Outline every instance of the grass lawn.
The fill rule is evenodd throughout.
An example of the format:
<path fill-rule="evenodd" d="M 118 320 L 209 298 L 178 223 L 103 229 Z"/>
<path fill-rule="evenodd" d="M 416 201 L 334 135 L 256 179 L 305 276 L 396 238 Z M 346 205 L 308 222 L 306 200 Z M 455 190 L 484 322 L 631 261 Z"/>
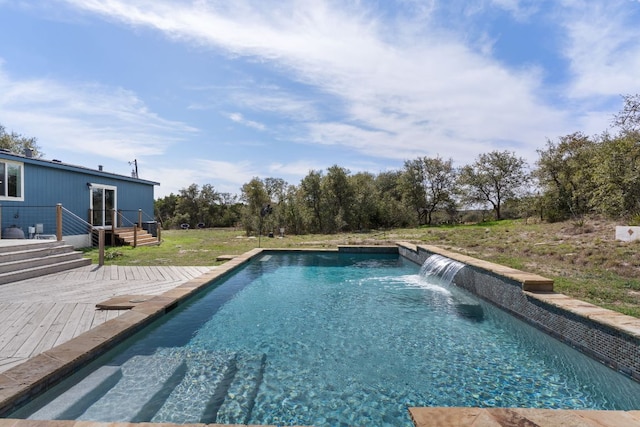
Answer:
<path fill-rule="evenodd" d="M 162 245 L 134 248 L 127 247 L 107 248 L 105 264 L 124 265 L 218 265 L 216 258 L 220 255 L 240 254 L 257 247 L 290 248 L 309 247 L 328 248 L 351 244 L 392 244 L 399 241 L 440 246 L 446 249 L 544 276 L 554 280 L 556 291 L 588 302 L 640 318 L 640 242 L 620 242 L 615 240 L 615 223 L 601 220 L 589 220 L 579 224 L 568 222 L 549 224 L 520 220 L 445 227 L 427 227 L 329 235 L 286 236 L 282 238 L 248 238 L 242 230 L 221 229 L 167 230 L 162 231 Z M 97 264 L 97 249 L 90 249 L 85 253 Z"/>

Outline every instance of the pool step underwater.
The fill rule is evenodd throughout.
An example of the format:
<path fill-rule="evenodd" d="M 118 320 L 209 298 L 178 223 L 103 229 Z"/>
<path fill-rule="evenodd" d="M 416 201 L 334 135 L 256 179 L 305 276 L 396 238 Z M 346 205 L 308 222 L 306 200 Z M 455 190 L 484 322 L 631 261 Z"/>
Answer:
<path fill-rule="evenodd" d="M 227 390 L 226 397 L 216 413 L 216 418 L 213 422 L 224 424 L 248 424 L 249 422 L 259 388 L 262 381 L 266 364 L 266 353 L 260 356 L 246 355 L 237 358 L 236 363 L 237 371 L 232 382 Z M 208 422 L 208 420 L 201 420 L 201 422 Z"/>
<path fill-rule="evenodd" d="M 150 420 L 155 423 L 200 423 L 207 409 L 207 397 L 215 394 L 220 388 L 237 355 L 230 352 L 213 353 L 209 352 L 199 352 L 197 353 L 188 353 L 184 355 L 187 365 L 187 372 L 183 379 L 173 390 L 160 409 Z"/>
<path fill-rule="evenodd" d="M 246 424 L 250 418 L 266 364 L 266 355 L 252 355 L 227 351 L 195 351 L 178 348 L 162 348 L 148 356 L 136 355 L 119 366 L 103 366 L 50 402 L 28 418 L 33 419 L 70 419 L 111 422 L 204 423 Z"/>
<path fill-rule="evenodd" d="M 122 365 L 122 379 L 100 399 L 92 405 L 77 419 L 82 420 L 124 422 L 138 422 L 147 421 L 145 415 L 158 410 L 168 395 L 164 396 L 167 390 L 176 386 L 186 373 L 186 363 L 180 358 L 164 358 L 161 353 L 156 353 L 150 356 L 134 356 Z"/>
<path fill-rule="evenodd" d="M 119 366 L 103 366 L 92 373 L 80 382 L 72 387 L 45 406 L 28 417 L 28 419 L 35 420 L 44 420 L 73 419 L 81 415 L 89 406 L 103 395 L 117 383 L 123 375 Z"/>

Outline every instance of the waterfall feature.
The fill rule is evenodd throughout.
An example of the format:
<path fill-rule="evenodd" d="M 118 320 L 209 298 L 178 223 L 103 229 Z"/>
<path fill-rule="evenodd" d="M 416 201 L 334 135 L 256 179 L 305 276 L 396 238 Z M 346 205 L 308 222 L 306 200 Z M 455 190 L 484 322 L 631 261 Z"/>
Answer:
<path fill-rule="evenodd" d="M 437 254 L 434 254 L 425 260 L 420 270 L 420 276 L 424 277 L 431 276 L 436 276 L 441 278 L 445 283 L 450 284 L 452 283 L 455 275 L 466 265 L 462 263 Z"/>
<path fill-rule="evenodd" d="M 484 312 L 480 303 L 464 290 L 452 284 L 456 274 L 466 265 L 462 263 L 437 254 L 434 254 L 425 260 L 420 270 L 420 276 L 424 278 L 431 276 L 437 277 L 447 285 L 447 289 L 451 292 L 451 302 L 459 316 L 475 322 L 479 322 L 484 320 Z"/>

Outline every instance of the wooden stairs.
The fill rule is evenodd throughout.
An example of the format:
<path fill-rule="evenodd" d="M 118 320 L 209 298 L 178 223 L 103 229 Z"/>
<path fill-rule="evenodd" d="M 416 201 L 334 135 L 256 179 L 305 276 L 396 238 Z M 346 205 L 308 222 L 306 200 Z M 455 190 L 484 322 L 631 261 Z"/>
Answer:
<path fill-rule="evenodd" d="M 115 232 L 115 236 L 117 244 L 128 246 L 134 246 L 134 227 L 129 227 L 125 228 L 124 227 L 120 228 L 117 228 Z M 157 237 L 155 237 L 146 230 L 141 228 L 137 228 L 135 241 L 136 241 L 136 246 L 148 246 L 157 245 L 160 243 Z"/>
<path fill-rule="evenodd" d="M 67 244 L 63 241 L 37 240 L 12 240 L 5 244 L 4 240 L 0 246 L 0 285 L 59 272 L 91 264 L 91 260 L 83 257 L 81 252 L 75 251 L 72 246 Z"/>

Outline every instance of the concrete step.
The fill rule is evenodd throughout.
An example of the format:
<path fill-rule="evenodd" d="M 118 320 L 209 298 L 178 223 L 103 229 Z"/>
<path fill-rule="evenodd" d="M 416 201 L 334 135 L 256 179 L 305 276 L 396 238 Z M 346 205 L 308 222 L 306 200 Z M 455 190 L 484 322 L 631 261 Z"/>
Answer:
<path fill-rule="evenodd" d="M 3 273 L 0 274 L 0 285 L 13 282 L 42 276 L 72 269 L 92 264 L 89 258 L 79 258 L 76 259 L 65 261 L 54 264 L 46 265 Z"/>
<path fill-rule="evenodd" d="M 81 420 L 111 422 L 140 422 L 149 421 L 165 402 L 171 390 L 175 388 L 185 376 L 187 367 L 183 358 L 165 358 L 158 354 L 148 356 L 135 356 L 121 365 L 122 377 L 119 382 L 76 419 Z"/>
<path fill-rule="evenodd" d="M 84 259 L 81 252 L 75 251 L 71 245 L 67 245 L 64 241 L 13 240 L 9 242 L 3 241 L 0 247 L 0 285 L 12 282 L 41 276 L 91 264 L 90 259 Z"/>
<path fill-rule="evenodd" d="M 35 244 L 20 246 L 9 251 L 7 247 L 2 247 L 3 251 L 0 254 L 0 265 L 11 262 L 45 257 L 56 254 L 73 252 L 74 250 L 71 245 L 67 245 L 62 242 L 56 242 L 43 245 Z"/>
<path fill-rule="evenodd" d="M 91 404 L 100 398 L 120 380 L 123 375 L 119 366 L 103 366 L 90 374 L 82 380 L 61 394 L 56 398 L 29 416 L 28 419 L 37 420 L 71 420 L 76 418 L 86 411 Z"/>
<path fill-rule="evenodd" d="M 164 404 L 150 421 L 154 423 L 173 423 L 177 424 L 192 423 L 203 423 L 209 409 L 209 402 L 218 395 L 222 396 L 220 400 L 224 399 L 225 392 L 229 377 L 235 363 L 235 355 L 231 352 L 221 352 L 202 351 L 182 353 L 187 366 L 187 372 L 182 381 L 172 392 Z"/>
<path fill-rule="evenodd" d="M 0 274 L 5 273 L 30 269 L 32 268 L 50 265 L 57 265 L 64 262 L 82 259 L 82 254 L 74 251 L 58 251 L 57 253 L 41 254 L 36 254 L 42 256 L 35 256 L 28 258 L 19 259 L 14 261 L 0 263 Z"/>
<path fill-rule="evenodd" d="M 216 415 L 215 422 L 221 424 L 248 424 L 263 377 L 266 364 L 266 354 L 258 355 L 247 355 L 239 354 L 236 359 L 236 371 L 233 380 L 227 390 L 225 398 L 222 404 L 218 409 Z M 209 422 L 207 419 L 200 422 Z"/>
<path fill-rule="evenodd" d="M 28 419 L 41 420 L 71 419 L 102 422 L 143 422 L 185 424 L 219 423 L 247 424 L 250 417 L 263 376 L 266 363 L 266 355 L 251 355 L 229 351 L 192 350 L 179 348 L 161 348 L 151 355 L 136 355 L 119 365 L 107 365 L 99 368 L 30 415 Z"/>
<path fill-rule="evenodd" d="M 22 239 L 18 240 L 14 239 L 8 240 L 3 238 L 0 242 L 4 243 L 0 246 L 0 257 L 11 253 L 41 249 L 48 249 L 63 246 L 68 246 L 64 241 L 29 239 Z M 5 244 L 10 242 L 10 244 Z"/>

